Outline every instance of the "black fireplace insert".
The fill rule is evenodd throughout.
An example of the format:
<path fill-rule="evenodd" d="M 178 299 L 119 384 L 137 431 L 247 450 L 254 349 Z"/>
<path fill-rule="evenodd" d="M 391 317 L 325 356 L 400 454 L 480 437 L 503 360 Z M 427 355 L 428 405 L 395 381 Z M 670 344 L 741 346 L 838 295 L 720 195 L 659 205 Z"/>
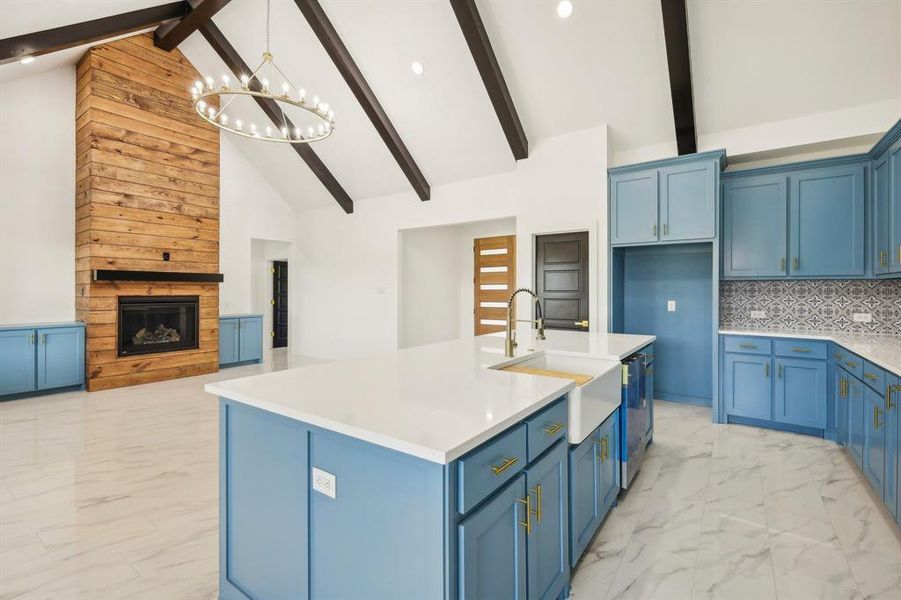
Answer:
<path fill-rule="evenodd" d="M 118 297 L 118 323 L 117 350 L 118 356 L 128 356 L 199 348 L 199 298 L 195 296 L 179 296 L 151 297 Z"/>

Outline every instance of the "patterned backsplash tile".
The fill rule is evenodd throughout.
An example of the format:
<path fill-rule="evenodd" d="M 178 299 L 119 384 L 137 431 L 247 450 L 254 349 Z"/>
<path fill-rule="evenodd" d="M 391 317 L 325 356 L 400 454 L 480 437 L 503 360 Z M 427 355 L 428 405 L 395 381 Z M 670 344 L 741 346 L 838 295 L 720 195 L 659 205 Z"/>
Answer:
<path fill-rule="evenodd" d="M 776 280 L 756 281 L 722 281 L 720 291 L 720 328 L 770 328 L 796 330 L 840 331 L 858 333 L 901 334 L 901 280 Z M 871 313 L 872 323 L 853 322 L 852 313 Z M 751 319 L 751 310 L 766 312 L 766 319 Z"/>

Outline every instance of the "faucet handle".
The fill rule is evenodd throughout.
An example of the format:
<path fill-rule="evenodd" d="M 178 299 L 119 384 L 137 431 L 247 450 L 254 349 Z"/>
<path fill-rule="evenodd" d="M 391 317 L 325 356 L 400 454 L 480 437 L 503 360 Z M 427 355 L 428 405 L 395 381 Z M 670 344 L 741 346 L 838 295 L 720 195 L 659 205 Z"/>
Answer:
<path fill-rule="evenodd" d="M 519 347 L 518 346 L 518 344 L 516 340 L 516 331 L 514 328 L 511 332 L 511 344 L 513 348 Z"/>

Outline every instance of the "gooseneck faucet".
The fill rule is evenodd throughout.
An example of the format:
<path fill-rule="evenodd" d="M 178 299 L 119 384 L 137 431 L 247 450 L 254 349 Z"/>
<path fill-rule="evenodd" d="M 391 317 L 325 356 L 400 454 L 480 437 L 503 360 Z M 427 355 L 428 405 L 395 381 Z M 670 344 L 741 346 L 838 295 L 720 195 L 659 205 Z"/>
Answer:
<path fill-rule="evenodd" d="M 527 288 L 519 288 L 511 294 L 507 304 L 506 319 L 505 357 L 512 358 L 514 355 L 514 350 L 517 346 L 515 335 L 515 331 L 513 327 L 514 322 L 526 322 L 531 323 L 536 326 L 538 330 L 537 339 L 541 340 L 545 340 L 543 317 L 540 301 L 538 295 L 533 291 Z M 534 299 L 537 319 L 518 320 L 513 318 L 513 304 L 515 297 L 520 293 L 529 293 Z"/>

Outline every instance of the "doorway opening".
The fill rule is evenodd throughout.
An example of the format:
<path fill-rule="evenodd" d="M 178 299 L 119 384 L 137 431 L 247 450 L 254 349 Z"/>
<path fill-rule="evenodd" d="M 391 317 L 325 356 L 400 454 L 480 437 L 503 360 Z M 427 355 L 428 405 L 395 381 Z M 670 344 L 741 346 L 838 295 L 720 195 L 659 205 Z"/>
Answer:
<path fill-rule="evenodd" d="M 291 243 L 277 240 L 251 238 L 250 291 L 250 306 L 252 313 L 263 315 L 264 354 L 269 356 L 275 348 L 287 353 L 289 343 L 289 333 L 292 319 L 297 319 L 293 315 L 289 316 L 293 310 L 289 306 L 289 288 L 288 267 L 292 249 Z"/>

